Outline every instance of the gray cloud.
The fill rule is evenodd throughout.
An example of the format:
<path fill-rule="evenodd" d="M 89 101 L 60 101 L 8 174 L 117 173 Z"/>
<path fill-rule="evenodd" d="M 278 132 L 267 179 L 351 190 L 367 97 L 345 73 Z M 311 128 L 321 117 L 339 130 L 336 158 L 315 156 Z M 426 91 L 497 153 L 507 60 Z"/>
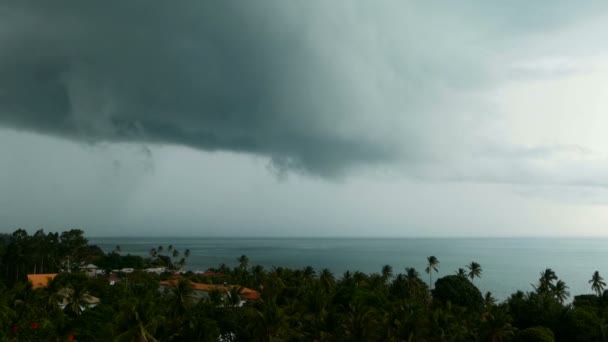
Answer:
<path fill-rule="evenodd" d="M 442 146 L 466 139 L 471 124 L 462 122 L 461 114 L 479 109 L 477 104 L 460 106 L 457 112 L 452 106 L 459 93 L 489 85 L 495 76 L 492 64 L 504 38 L 493 31 L 517 34 L 521 27 L 552 26 L 554 21 L 530 21 L 517 10 L 498 23 L 487 19 L 496 16 L 497 7 L 464 4 L 448 11 L 438 11 L 444 4 L 414 5 L 396 1 L 377 3 L 309 1 L 305 2 L 264 1 L 259 3 L 189 1 L 107 1 L 94 3 L 71 0 L 49 2 L 23 1 L 0 5 L 0 123 L 6 126 L 91 142 L 106 141 L 131 141 L 184 145 L 207 150 L 227 150 L 269 156 L 277 169 L 297 169 L 323 175 L 335 175 L 354 165 L 427 158 Z M 555 17 L 564 17 L 573 8 L 553 5 Z M 523 14 L 536 14 L 545 9 L 534 6 Z M 509 24 L 519 23 L 516 30 L 504 30 Z M 446 127 L 451 129 L 440 137 L 435 134 Z"/>
<path fill-rule="evenodd" d="M 608 164 L 601 139 L 585 139 L 589 126 L 602 127 L 604 122 L 589 115 L 566 120 L 567 132 L 551 134 L 568 115 L 544 106 L 563 93 L 538 94 L 545 83 L 595 70 L 590 62 L 603 47 L 605 20 L 586 20 L 602 10 L 570 1 L 555 1 L 550 5 L 515 0 L 503 5 L 493 2 L 310 0 L 297 2 L 278 0 L 208 2 L 199 0 L 160 1 L 112 0 L 91 3 L 77 0 L 21 1 L 0 3 L 0 193 L 0 222 L 7 230 L 22 226 L 57 230 L 80 226 L 92 234 L 139 234 L 282 235 L 454 235 L 531 234 L 573 231 L 583 225 L 602 233 L 606 215 L 594 205 L 606 203 Z M 577 116 L 594 105 L 595 98 L 575 97 Z M 582 94 L 601 86 L 602 74 L 595 74 L 599 82 L 576 86 Z M 538 98 L 539 106 L 526 97 L 510 95 L 509 85 Z M 326 179 L 306 175 L 339 176 L 348 171 L 348 177 Z M 290 175 L 294 168 L 306 174 Z M 518 89 L 529 82 L 538 86 Z"/>
<path fill-rule="evenodd" d="M 195 1 L 172 2 L 112 1 L 95 4 L 72 1 L 61 1 L 53 3 L 23 2 L 0 6 L 0 42 L 4 48 L 0 60 L 0 119 L 5 125 L 87 141 L 139 141 L 180 144 L 211 150 L 230 150 L 269 155 L 278 167 L 302 168 L 317 173 L 335 173 L 345 165 L 389 159 L 397 152 L 388 140 L 375 138 L 373 129 L 357 118 L 357 99 L 371 86 L 350 84 L 344 73 L 351 70 L 336 71 L 352 51 L 335 51 L 342 56 L 323 56 L 331 46 L 319 46 L 318 32 L 307 21 L 313 13 L 305 6 L 285 6 L 273 1 L 255 7 L 236 2 L 210 3 Z"/>

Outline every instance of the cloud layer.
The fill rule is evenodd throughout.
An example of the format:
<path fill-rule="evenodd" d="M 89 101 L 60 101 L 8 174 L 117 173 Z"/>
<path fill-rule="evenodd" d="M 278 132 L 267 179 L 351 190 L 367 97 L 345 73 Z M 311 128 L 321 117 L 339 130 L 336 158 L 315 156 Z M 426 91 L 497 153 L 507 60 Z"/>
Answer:
<path fill-rule="evenodd" d="M 84 2 L 72 0 L 60 0 L 51 2 L 23 1 L 0 5 L 0 123 L 9 127 L 29 130 L 85 141 L 136 141 L 184 145 L 209 150 L 227 150 L 268 156 L 280 168 L 294 168 L 322 175 L 335 175 L 354 165 L 424 158 L 467 134 L 480 104 L 464 105 L 458 98 L 466 91 L 487 85 L 501 72 L 495 66 L 500 51 L 519 30 L 553 25 L 551 20 L 538 21 L 508 10 L 501 21 L 489 20 L 503 14 L 499 8 L 474 2 L 456 6 L 441 4 L 415 4 L 398 1 L 367 2 L 363 1 L 308 1 L 300 3 L 269 0 L 254 4 L 232 1 L 218 3 L 190 0 L 176 2 L 124 1 Z M 549 18 L 564 17 L 571 6 L 555 5 Z M 534 14 L 544 9 L 533 6 L 523 13 Z M 504 27 L 518 22 L 517 30 Z"/>
<path fill-rule="evenodd" d="M 582 6 L 560 1 L 550 8 L 518 1 L 506 7 L 471 1 L 453 5 L 432 2 L 415 4 L 401 1 L 310 1 L 298 3 L 270 0 L 257 4 L 227 1 L 216 3 L 188 0 L 173 3 L 142 1 L 105 1 L 99 4 L 68 0 L 51 2 L 22 1 L 0 6 L 0 125 L 89 142 L 120 141 L 183 145 L 212 151 L 219 150 L 251 153 L 269 157 L 279 170 L 294 169 L 327 176 L 340 174 L 352 166 L 390 162 L 450 159 L 478 148 L 481 125 L 499 115 L 479 94 L 510 78 L 520 79 L 522 67 L 531 76 L 540 62 L 526 62 L 526 49 L 516 48 L 531 43 L 530 38 L 578 21 L 597 7 L 592 3 Z M 551 64 L 540 71 L 545 75 L 564 63 Z"/>
<path fill-rule="evenodd" d="M 97 3 L 75 0 L 21 1 L 0 4 L 0 158 L 1 225 L 62 229 L 79 225 L 99 234 L 160 234 L 175 226 L 176 233 L 241 234 L 244 228 L 254 234 L 456 235 L 565 234 L 585 225 L 587 234 L 603 232 L 606 221 L 608 150 L 605 81 L 608 77 L 608 55 L 602 43 L 608 31 L 600 2 L 553 1 L 551 5 L 514 0 L 505 5 L 484 1 L 435 2 L 328 0 L 238 2 L 111 0 Z M 264 166 L 269 159 L 275 171 L 298 170 L 305 174 L 277 180 Z"/>

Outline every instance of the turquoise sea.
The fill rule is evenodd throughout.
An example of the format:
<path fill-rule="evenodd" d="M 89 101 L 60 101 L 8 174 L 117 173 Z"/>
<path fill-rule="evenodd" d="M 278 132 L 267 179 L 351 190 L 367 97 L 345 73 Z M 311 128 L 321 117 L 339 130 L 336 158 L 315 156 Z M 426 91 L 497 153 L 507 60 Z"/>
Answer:
<path fill-rule="evenodd" d="M 540 272 L 546 268 L 552 268 L 569 287 L 572 295 L 592 292 L 588 282 L 596 269 L 608 280 L 608 238 L 310 238 L 238 238 L 102 237 L 89 239 L 91 243 L 99 246 L 107 253 L 120 244 L 123 254 L 129 253 L 146 256 L 151 248 L 171 244 L 182 252 L 188 248 L 192 252 L 187 262 L 187 269 L 202 270 L 224 263 L 230 266 L 237 266 L 236 258 L 243 254 L 249 257 L 251 265 L 259 264 L 269 268 L 276 266 L 295 268 L 311 266 L 318 270 L 327 268 L 339 276 L 347 270 L 369 273 L 379 272 L 384 264 L 392 265 L 395 273 L 404 272 L 405 267 L 415 267 L 428 283 L 428 276 L 424 271 L 427 256 L 434 255 L 440 260 L 439 274 L 434 274 L 433 278 L 455 273 L 458 268 L 475 261 L 482 265 L 483 273 L 481 278 L 474 281 L 482 292 L 491 291 L 500 301 L 517 290 L 532 291 L 531 284 L 537 282 Z"/>

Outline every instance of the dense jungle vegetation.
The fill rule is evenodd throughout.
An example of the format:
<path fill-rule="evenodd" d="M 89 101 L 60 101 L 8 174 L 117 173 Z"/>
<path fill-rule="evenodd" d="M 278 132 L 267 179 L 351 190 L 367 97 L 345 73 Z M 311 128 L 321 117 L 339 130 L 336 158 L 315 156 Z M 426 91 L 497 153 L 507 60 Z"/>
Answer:
<path fill-rule="evenodd" d="M 159 281 L 171 278 L 174 272 L 159 274 L 138 271 L 128 274 L 118 273 L 121 280 L 112 286 L 105 276 L 90 277 L 79 271 L 81 265 L 93 263 L 105 270 L 162 266 L 177 270 L 185 265 L 189 253 L 177 251 L 170 246 L 160 246 L 150 251 L 150 257 L 124 255 L 119 247 L 107 254 L 97 247 L 89 245 L 81 230 L 72 230 L 60 233 L 46 233 L 40 230 L 31 235 L 21 229 L 0 238 L 0 341 L 348 341 L 608 341 L 608 291 L 604 292 L 605 283 L 598 272 L 590 275 L 590 294 L 569 299 L 568 286 L 550 269 L 544 270 L 530 292 L 518 291 L 499 304 L 490 293 L 482 294 L 474 284 L 474 279 L 483 275 L 481 265 L 473 262 L 447 276 L 434 280 L 433 276 L 441 262 L 431 255 L 422 274 L 410 267 L 398 273 L 387 264 L 375 274 L 349 272 L 336 276 L 328 270 L 273 268 L 251 265 L 246 256 L 238 257 L 238 267 L 217 266 L 212 277 L 189 272 L 180 277 L 176 287 L 159 290 Z M 213 293 L 201 300 L 195 300 L 192 282 L 236 284 L 259 291 L 262 299 L 240 306 L 236 291 L 228 295 Z M 32 289 L 26 278 L 28 273 L 60 273 L 46 288 Z M 70 289 L 69 303 L 62 309 L 58 304 L 58 295 L 66 288 Z M 94 308 L 87 305 L 86 296 L 96 296 L 101 301 Z"/>

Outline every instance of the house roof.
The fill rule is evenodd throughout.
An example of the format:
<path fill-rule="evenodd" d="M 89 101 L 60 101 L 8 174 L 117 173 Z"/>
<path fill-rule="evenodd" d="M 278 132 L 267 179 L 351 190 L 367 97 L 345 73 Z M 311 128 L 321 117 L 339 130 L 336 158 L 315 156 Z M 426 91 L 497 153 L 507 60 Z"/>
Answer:
<path fill-rule="evenodd" d="M 191 284 L 195 290 L 205 292 L 217 291 L 222 292 L 227 292 L 233 289 L 240 289 L 240 294 L 242 299 L 249 300 L 258 300 L 260 297 L 260 293 L 254 290 L 245 287 L 241 287 L 237 285 L 224 285 L 206 284 L 191 282 Z M 173 280 L 168 280 L 166 281 L 161 281 L 159 284 L 163 286 L 169 286 L 174 287 L 177 285 L 177 281 Z"/>
<path fill-rule="evenodd" d="M 29 274 L 27 275 L 28 281 L 32 283 L 32 288 L 35 289 L 42 288 L 46 288 L 51 280 L 55 278 L 58 274 Z"/>

